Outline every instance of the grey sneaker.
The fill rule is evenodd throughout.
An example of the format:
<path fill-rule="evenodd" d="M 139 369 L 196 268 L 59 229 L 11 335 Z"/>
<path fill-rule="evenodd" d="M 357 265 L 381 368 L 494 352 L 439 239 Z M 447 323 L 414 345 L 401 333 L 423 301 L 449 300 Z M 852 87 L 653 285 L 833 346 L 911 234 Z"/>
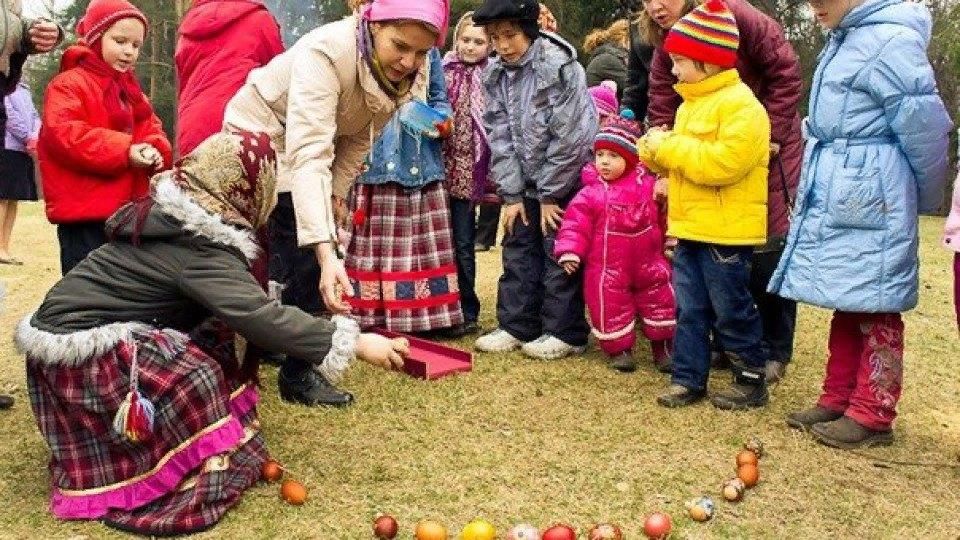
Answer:
<path fill-rule="evenodd" d="M 792 428 L 807 431 L 815 424 L 834 421 L 841 417 L 842 413 L 831 410 L 818 405 L 808 409 L 791 413 L 787 417 L 787 425 Z"/>
<path fill-rule="evenodd" d="M 815 424 L 811 427 L 810 431 L 814 438 L 825 445 L 845 450 L 867 448 L 875 446 L 887 446 L 893 443 L 893 432 L 888 430 L 883 431 L 873 430 L 862 425 L 847 416 L 843 416 L 833 421 Z"/>
<path fill-rule="evenodd" d="M 508 332 L 498 327 L 497 329 L 477 339 L 474 344 L 475 349 L 482 352 L 495 353 L 509 352 L 520 348 L 524 343 Z"/>
<path fill-rule="evenodd" d="M 521 348 L 523 353 L 529 357 L 542 360 L 551 360 L 563 358 L 570 355 L 581 354 L 585 351 L 586 347 L 572 345 L 565 342 L 556 337 L 545 334 L 535 340 L 525 344 Z"/>

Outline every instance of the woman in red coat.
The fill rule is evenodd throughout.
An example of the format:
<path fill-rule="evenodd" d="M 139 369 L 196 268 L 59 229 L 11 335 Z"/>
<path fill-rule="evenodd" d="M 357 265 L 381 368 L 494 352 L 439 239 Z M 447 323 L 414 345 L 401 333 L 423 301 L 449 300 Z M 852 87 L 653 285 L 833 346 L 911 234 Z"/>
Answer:
<path fill-rule="evenodd" d="M 126 0 L 93 0 L 75 30 L 82 40 L 64 53 L 59 74 L 49 83 L 44 100 L 43 124 L 38 141 L 39 166 L 42 174 L 47 216 L 50 222 L 58 225 L 62 271 L 65 275 L 90 252 L 106 242 L 104 223 L 120 206 L 147 194 L 149 174 L 169 167 L 172 161 L 171 147 L 149 102 L 142 92 L 133 71 L 147 28 L 146 16 Z"/>
<path fill-rule="evenodd" d="M 175 58 L 178 87 L 178 105 L 176 142 L 179 157 L 187 155 L 202 141 L 221 130 L 225 105 L 241 87 L 252 69 L 263 66 L 284 50 L 278 23 L 261 0 L 195 0 L 179 27 Z"/>
<path fill-rule="evenodd" d="M 791 357 L 796 317 L 796 303 L 767 293 L 766 288 L 781 256 L 789 226 L 789 216 L 799 180 L 803 149 L 798 105 L 801 98 L 802 84 L 799 60 L 779 24 L 744 0 L 725 0 L 735 17 L 740 35 L 737 68 L 741 78 L 752 90 L 768 112 L 772 130 L 770 173 L 768 179 L 768 243 L 755 249 L 751 279 L 751 289 L 763 320 L 764 342 L 770 350 L 770 360 L 767 365 L 767 382 L 775 382 L 781 378 Z M 655 48 L 649 74 L 649 102 L 647 117 L 649 126 L 672 126 L 676 112 L 682 100 L 672 87 L 679 81 L 671 72 L 672 63 L 662 44 L 667 31 L 698 3 L 694 0 L 649 0 L 644 2 L 637 23 L 642 37 Z"/>

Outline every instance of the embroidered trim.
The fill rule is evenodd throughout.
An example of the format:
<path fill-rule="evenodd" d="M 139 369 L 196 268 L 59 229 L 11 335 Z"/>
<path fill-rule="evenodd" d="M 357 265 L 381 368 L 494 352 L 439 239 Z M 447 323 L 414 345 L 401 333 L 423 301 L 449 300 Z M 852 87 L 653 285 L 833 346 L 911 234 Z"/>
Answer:
<path fill-rule="evenodd" d="M 326 380 L 336 385 L 342 378 L 348 367 L 355 357 L 357 341 L 360 335 L 360 328 L 357 321 L 349 317 L 337 315 L 330 320 L 335 324 L 336 328 L 331 338 L 331 348 L 321 364 L 315 368 Z"/>
<path fill-rule="evenodd" d="M 260 250 L 250 231 L 238 228 L 225 223 L 217 216 L 208 212 L 194 201 L 169 178 L 165 177 L 155 183 L 153 190 L 153 197 L 156 204 L 163 213 L 181 222 L 185 230 L 208 239 L 214 242 L 239 249 L 249 261 L 253 261 L 258 255 Z"/>

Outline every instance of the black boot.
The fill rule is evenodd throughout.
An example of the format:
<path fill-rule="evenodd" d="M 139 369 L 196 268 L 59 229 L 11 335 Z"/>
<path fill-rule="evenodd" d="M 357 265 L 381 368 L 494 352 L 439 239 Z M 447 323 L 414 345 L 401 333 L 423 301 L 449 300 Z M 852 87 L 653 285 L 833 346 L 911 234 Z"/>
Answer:
<path fill-rule="evenodd" d="M 11 396 L 3 394 L 0 394 L 0 410 L 7 409 L 11 408 L 14 403 L 14 398 Z"/>
<path fill-rule="evenodd" d="M 765 378 L 765 368 L 752 368 L 747 366 L 733 355 L 727 353 L 731 360 L 731 370 L 734 376 L 734 381 L 730 388 L 711 396 L 711 403 L 716 407 L 723 410 L 745 410 L 765 406 L 768 401 L 768 393 Z"/>
<path fill-rule="evenodd" d="M 437 337 L 445 339 L 459 339 L 469 335 L 475 335 L 480 334 L 482 330 L 478 322 L 474 321 L 467 321 L 451 327 L 437 331 Z"/>
<path fill-rule="evenodd" d="M 278 385 L 281 398 L 285 401 L 311 406 L 329 406 L 342 407 L 351 405 L 355 397 L 349 392 L 339 390 L 312 368 L 300 371 L 295 374 L 290 374 L 286 366 L 278 372 Z"/>
<path fill-rule="evenodd" d="M 279 367 L 285 363 L 286 359 L 286 355 L 282 353 L 275 352 L 265 351 L 261 356 L 262 363 Z"/>

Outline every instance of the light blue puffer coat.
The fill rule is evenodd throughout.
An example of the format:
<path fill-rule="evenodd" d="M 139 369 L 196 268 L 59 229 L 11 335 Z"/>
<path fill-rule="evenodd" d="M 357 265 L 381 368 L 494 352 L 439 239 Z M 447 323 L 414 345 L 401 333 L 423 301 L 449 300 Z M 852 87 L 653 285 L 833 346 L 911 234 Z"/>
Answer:
<path fill-rule="evenodd" d="M 947 169 L 948 132 L 953 127 L 939 94 L 926 53 L 931 34 L 931 16 L 923 4 L 894 0 L 869 0 L 852 10 L 830 35 L 815 70 L 805 131 L 806 143 L 802 176 L 786 248 L 769 286 L 770 292 L 810 304 L 850 312 L 902 312 L 916 307 L 918 296 L 918 212 L 934 210 L 940 205 Z"/>

